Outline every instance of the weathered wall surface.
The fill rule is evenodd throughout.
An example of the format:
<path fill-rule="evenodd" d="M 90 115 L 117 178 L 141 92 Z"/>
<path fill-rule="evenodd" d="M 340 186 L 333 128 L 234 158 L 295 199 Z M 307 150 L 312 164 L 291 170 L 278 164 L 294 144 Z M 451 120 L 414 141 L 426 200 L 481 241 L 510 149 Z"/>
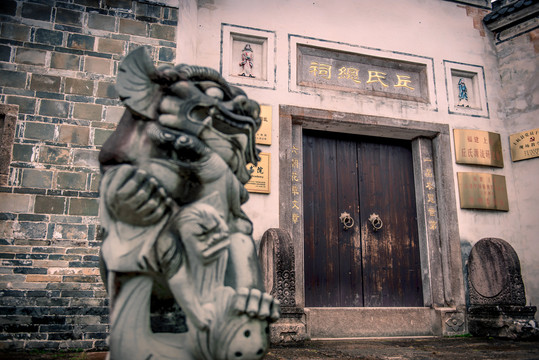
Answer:
<path fill-rule="evenodd" d="M 502 107 L 506 117 L 506 127 L 509 134 L 539 128 L 539 29 L 522 32 L 517 26 L 509 34 L 504 34 L 512 39 L 497 44 L 496 48 L 498 56 L 502 95 Z M 521 261 L 522 271 L 529 305 L 537 305 L 539 301 L 539 267 L 537 263 L 538 252 L 537 247 L 538 232 L 537 217 L 539 213 L 539 183 L 537 179 L 539 175 L 539 158 L 535 158 L 506 164 L 512 168 L 515 188 L 515 209 L 520 217 L 513 227 L 507 229 L 513 234 L 508 239 L 515 248 Z M 503 145 L 509 147 L 509 142 Z M 536 25 L 539 23 L 536 18 Z"/>
<path fill-rule="evenodd" d="M 537 233 L 537 222 L 532 219 L 537 213 L 537 158 L 513 164 L 510 156 L 509 135 L 514 132 L 537 127 L 537 90 L 537 77 L 536 32 L 527 33 L 503 45 L 496 45 L 492 33 L 484 27 L 482 20 L 489 10 L 443 1 L 366 1 L 310 2 L 298 8 L 296 2 L 280 1 L 267 2 L 253 1 L 247 6 L 236 0 L 225 0 L 218 3 L 202 2 L 198 10 L 198 27 L 183 28 L 199 38 L 195 56 L 198 63 L 216 68 L 220 67 L 222 50 L 221 23 L 275 32 L 275 41 L 269 51 L 274 51 L 276 80 L 274 89 L 246 88 L 248 95 L 260 102 L 273 105 L 273 140 L 271 146 L 261 146 L 262 151 L 272 153 L 271 195 L 251 195 L 251 200 L 246 206 L 247 213 L 254 220 L 255 237 L 259 238 L 267 228 L 279 227 L 279 186 L 278 105 L 290 105 L 446 124 L 452 129 L 476 129 L 499 133 L 502 139 L 504 168 L 498 168 L 455 164 L 453 142 L 452 143 L 453 172 L 443 176 L 453 176 L 456 185 L 458 172 L 481 172 L 506 176 L 510 210 L 506 212 L 462 209 L 457 203 L 460 236 L 464 263 L 473 244 L 484 237 L 499 237 L 512 244 L 522 260 L 524 282 L 527 288 L 528 302 L 537 303 L 539 295 L 536 259 L 539 251 L 533 244 Z M 311 41 L 323 41 L 327 47 L 347 46 L 360 52 L 366 48 L 384 50 L 389 58 L 404 53 L 433 59 L 433 78 L 436 106 L 430 108 L 410 102 L 337 91 L 320 90 L 307 93 L 290 91 L 291 74 L 296 71 L 289 36 L 302 36 Z M 446 61 L 483 67 L 489 114 L 482 117 L 450 113 L 446 75 L 444 65 Z M 511 53 L 515 59 L 505 64 Z M 455 186 L 456 196 L 458 202 L 458 186 Z"/>
<path fill-rule="evenodd" d="M 497 115 L 497 101 L 489 103 L 491 118 L 474 117 L 449 114 L 444 66 L 444 60 L 485 66 L 488 100 L 497 99 L 499 82 L 496 69 L 497 65 L 494 47 L 475 17 L 481 18 L 475 14 L 483 11 L 449 2 L 427 2 L 412 0 L 396 4 L 391 1 L 371 2 L 341 1 L 337 3 L 309 3 L 299 10 L 295 3 L 283 1 L 268 3 L 260 1 L 252 2 L 249 8 L 242 7 L 239 1 L 230 0 L 221 2 L 218 7 L 208 4 L 199 8 L 198 17 L 199 27 L 193 33 L 198 36 L 197 63 L 219 69 L 221 42 L 220 34 L 221 23 L 274 31 L 276 35 L 275 50 L 272 45 L 269 51 L 275 51 L 276 85 L 274 90 L 247 88 L 248 95 L 262 103 L 273 105 L 273 141 L 271 147 L 260 147 L 272 153 L 272 191 L 270 195 L 252 195 L 253 201 L 246 205 L 255 221 L 255 235 L 260 237 L 267 228 L 278 227 L 278 142 L 278 118 L 277 109 L 279 104 L 293 105 L 362 114 L 450 124 L 455 128 L 471 128 L 494 131 L 499 131 L 503 126 L 503 120 Z M 289 73 L 297 70 L 290 68 L 290 57 L 289 34 L 327 41 L 329 47 L 341 44 L 347 44 L 361 52 L 361 47 L 384 50 L 389 58 L 399 52 L 432 58 L 434 65 L 434 90 L 436 94 L 434 109 L 428 109 L 420 104 L 371 96 L 360 96 L 346 92 L 320 90 L 312 95 L 289 91 Z M 503 214 L 504 222 L 511 224 L 508 216 Z M 270 214 L 260 209 L 274 209 Z M 507 163 L 509 154 L 505 151 L 504 155 Z M 455 166 L 455 171 L 463 171 Z"/>
<path fill-rule="evenodd" d="M 20 1 L 4 0 L 0 5 L 0 103 L 18 105 L 18 118 L 9 172 L 0 185 L 0 328 L 0 348 L 54 349 L 63 348 L 104 348 L 108 329 L 108 300 L 98 271 L 98 255 L 100 243 L 98 219 L 98 197 L 99 175 L 97 157 L 100 147 L 114 129 L 123 111 L 114 89 L 114 80 L 120 59 L 131 49 L 143 45 L 150 46 L 154 59 L 159 62 L 173 63 L 175 59 L 177 8 L 125 0 Z"/>

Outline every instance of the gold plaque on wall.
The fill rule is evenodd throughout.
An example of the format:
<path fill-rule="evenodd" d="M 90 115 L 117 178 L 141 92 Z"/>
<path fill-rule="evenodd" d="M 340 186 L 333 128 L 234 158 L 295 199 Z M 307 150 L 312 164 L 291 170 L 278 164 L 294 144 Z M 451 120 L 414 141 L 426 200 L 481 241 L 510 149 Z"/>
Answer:
<path fill-rule="evenodd" d="M 454 129 L 454 138 L 456 162 L 460 164 L 466 164 L 481 165 L 499 167 L 504 167 L 500 134 L 480 130 Z"/>
<path fill-rule="evenodd" d="M 261 159 L 256 166 L 252 164 L 248 164 L 247 167 L 248 170 L 251 174 L 251 178 L 247 184 L 245 184 L 245 188 L 250 192 L 255 193 L 261 193 L 270 194 L 270 153 L 260 153 L 259 155 Z"/>
<path fill-rule="evenodd" d="M 481 209 L 509 211 L 505 176 L 484 173 L 466 172 L 457 172 L 458 180 L 460 204 L 460 207 L 464 209 Z"/>
<path fill-rule="evenodd" d="M 511 156 L 513 162 L 521 160 L 539 157 L 539 128 L 530 130 L 510 135 L 510 140 Z"/>
<path fill-rule="evenodd" d="M 272 109 L 271 105 L 260 105 L 260 111 L 261 125 L 259 129 L 256 134 L 256 143 L 263 145 L 271 145 L 271 139 L 272 131 L 271 133 L 272 121 Z"/>

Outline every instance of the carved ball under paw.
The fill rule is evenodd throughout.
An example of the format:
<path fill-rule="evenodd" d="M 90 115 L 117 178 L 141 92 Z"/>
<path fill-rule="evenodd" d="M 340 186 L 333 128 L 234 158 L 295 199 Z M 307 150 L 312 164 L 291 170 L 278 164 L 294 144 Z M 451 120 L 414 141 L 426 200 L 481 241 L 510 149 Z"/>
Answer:
<path fill-rule="evenodd" d="M 221 332 L 221 336 L 217 342 L 222 346 L 216 348 L 215 358 L 219 360 L 255 360 L 262 359 L 268 350 L 269 342 L 268 333 L 269 335 L 269 326 L 267 321 L 260 320 L 255 318 L 251 318 L 246 315 L 232 318 L 228 323 L 226 331 Z"/>

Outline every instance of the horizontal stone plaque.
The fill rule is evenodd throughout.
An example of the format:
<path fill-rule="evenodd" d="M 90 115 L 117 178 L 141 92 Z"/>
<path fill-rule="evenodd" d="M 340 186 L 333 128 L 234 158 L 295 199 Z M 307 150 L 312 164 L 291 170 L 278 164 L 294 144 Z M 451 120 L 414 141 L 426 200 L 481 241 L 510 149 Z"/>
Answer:
<path fill-rule="evenodd" d="M 271 137 L 272 131 L 271 133 L 272 123 L 272 109 L 271 105 L 260 105 L 260 111 L 261 125 L 259 129 L 256 134 L 256 143 L 263 145 L 271 145 Z"/>
<path fill-rule="evenodd" d="M 534 129 L 510 135 L 510 139 L 511 155 L 513 162 L 521 160 L 539 157 L 539 128 Z"/>
<path fill-rule="evenodd" d="M 255 193 L 261 193 L 270 194 L 270 153 L 260 153 L 259 155 L 261 159 L 256 166 L 252 164 L 248 164 L 247 167 L 248 170 L 251 174 L 251 178 L 247 184 L 245 184 L 245 188 L 250 192 Z"/>
<path fill-rule="evenodd" d="M 458 180 L 460 204 L 460 207 L 464 209 L 481 209 L 509 211 L 505 176 L 484 173 L 466 172 L 457 172 Z"/>
<path fill-rule="evenodd" d="M 499 134 L 480 130 L 454 129 L 454 137 L 456 162 L 460 164 L 467 164 L 491 166 L 503 168 L 504 167 L 502 152 L 501 139 Z"/>
<path fill-rule="evenodd" d="M 356 92 L 371 95 L 424 102 L 428 102 L 426 71 L 426 65 L 424 64 L 371 56 L 303 45 L 298 45 L 297 76 L 298 85 L 325 89 Z"/>

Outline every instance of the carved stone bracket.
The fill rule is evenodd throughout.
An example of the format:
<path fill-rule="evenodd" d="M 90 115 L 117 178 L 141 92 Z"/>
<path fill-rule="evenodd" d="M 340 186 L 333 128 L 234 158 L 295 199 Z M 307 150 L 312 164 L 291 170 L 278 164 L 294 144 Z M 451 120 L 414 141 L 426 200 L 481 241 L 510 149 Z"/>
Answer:
<path fill-rule="evenodd" d="M 291 237 L 287 232 L 281 229 L 276 228 L 272 229 L 268 229 L 264 234 L 261 241 L 259 256 L 262 264 L 262 268 L 265 279 L 265 284 L 266 290 L 280 301 L 282 307 L 293 307 L 296 305 L 295 300 L 296 291 L 295 280 L 295 262 L 294 251 Z"/>
<path fill-rule="evenodd" d="M 461 334 L 465 332 L 466 326 L 466 316 L 464 311 L 459 311 L 455 311 L 445 312 L 443 316 L 443 327 L 444 325 L 443 334 L 446 336 Z"/>
<path fill-rule="evenodd" d="M 272 228 L 267 230 L 262 237 L 259 254 L 259 258 L 261 262 L 265 285 L 268 292 L 281 302 L 281 319 L 270 326 L 270 341 L 273 343 L 295 343 L 303 341 L 307 339 L 305 324 L 303 320 L 304 314 L 303 309 L 296 306 L 295 259 L 293 244 L 290 234 L 284 230 L 276 228 Z"/>

